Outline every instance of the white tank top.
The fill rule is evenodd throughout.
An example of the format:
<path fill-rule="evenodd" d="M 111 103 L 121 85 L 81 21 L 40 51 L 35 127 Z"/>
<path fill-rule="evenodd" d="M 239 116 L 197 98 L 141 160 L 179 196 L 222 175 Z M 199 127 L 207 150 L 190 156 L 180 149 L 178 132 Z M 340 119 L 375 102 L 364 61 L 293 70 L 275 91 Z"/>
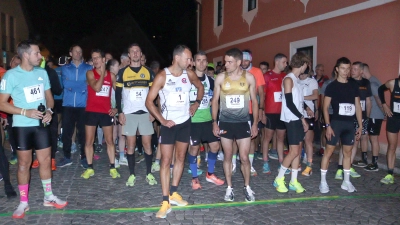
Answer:
<path fill-rule="evenodd" d="M 191 88 L 191 84 L 185 69 L 180 76 L 176 77 L 172 75 L 168 68 L 165 68 L 166 76 L 164 87 L 159 91 L 160 100 L 161 108 L 161 112 L 164 119 L 173 121 L 177 124 L 180 124 L 186 121 L 190 118 L 189 109 L 190 106 L 189 95 Z"/>
<path fill-rule="evenodd" d="M 286 78 L 291 79 L 292 79 L 293 83 L 292 91 L 293 101 L 294 104 L 300 113 L 302 113 L 304 108 L 303 106 L 304 98 L 303 94 L 302 89 L 299 84 L 299 80 L 293 73 L 289 73 L 289 74 L 285 76 L 283 80 Z M 280 120 L 287 122 L 294 121 L 300 119 L 295 115 L 293 114 L 287 106 L 286 99 L 284 94 L 283 81 L 282 84 L 282 104 L 281 115 Z"/>

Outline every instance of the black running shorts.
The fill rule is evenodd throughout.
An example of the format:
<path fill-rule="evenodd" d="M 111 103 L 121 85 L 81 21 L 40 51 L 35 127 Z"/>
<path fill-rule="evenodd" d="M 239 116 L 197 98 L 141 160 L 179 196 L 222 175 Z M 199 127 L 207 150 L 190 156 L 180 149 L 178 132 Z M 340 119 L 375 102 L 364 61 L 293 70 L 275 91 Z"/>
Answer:
<path fill-rule="evenodd" d="M 355 134 L 354 129 L 354 125 L 353 121 L 345 121 L 333 120 L 331 123 L 331 128 L 333 129 L 335 136 L 332 136 L 330 141 L 327 140 L 326 142 L 328 145 L 332 145 L 335 146 L 338 142 L 340 138 L 342 145 L 353 145 L 354 143 Z"/>
<path fill-rule="evenodd" d="M 267 118 L 265 128 L 272 130 L 277 130 L 275 129 L 284 130 L 286 129 L 284 122 L 280 120 L 280 114 L 265 114 Z"/>
<path fill-rule="evenodd" d="M 221 134 L 220 133 L 220 137 L 229 139 L 234 140 L 232 139 L 237 139 L 250 138 L 251 136 L 251 130 L 250 121 L 246 122 L 232 123 L 219 121 L 219 127 L 221 131 L 222 132 L 226 132 Z"/>
<path fill-rule="evenodd" d="M 100 127 L 107 126 L 112 126 L 114 123 L 114 118 L 109 115 L 104 113 L 90 112 L 85 112 L 85 125 L 88 126 L 97 126 L 99 125 Z"/>
<path fill-rule="evenodd" d="M 189 118 L 188 120 L 183 123 L 174 126 L 170 128 L 167 127 L 162 125 L 160 127 L 160 132 L 159 143 L 162 144 L 175 144 L 176 141 L 185 143 L 189 143 L 190 141 L 191 127 L 191 119 Z"/>
<path fill-rule="evenodd" d="M 210 121 L 208 122 L 196 123 L 192 123 L 191 125 L 190 144 L 192 146 L 197 146 L 201 143 L 203 142 L 210 143 L 219 141 L 219 140 L 213 133 L 213 129 L 212 122 Z"/>
<path fill-rule="evenodd" d="M 30 150 L 34 149 L 36 150 L 40 150 L 51 147 L 50 130 L 49 124 L 48 126 L 44 127 L 34 126 L 36 127 L 13 127 L 13 133 L 15 138 L 17 149 L 18 150 Z"/>
<path fill-rule="evenodd" d="M 289 145 L 299 145 L 304 139 L 305 135 L 304 128 L 302 124 L 301 120 L 294 120 L 296 121 L 291 121 L 288 123 L 284 122 L 285 126 L 286 126 L 287 136 L 287 140 Z"/>

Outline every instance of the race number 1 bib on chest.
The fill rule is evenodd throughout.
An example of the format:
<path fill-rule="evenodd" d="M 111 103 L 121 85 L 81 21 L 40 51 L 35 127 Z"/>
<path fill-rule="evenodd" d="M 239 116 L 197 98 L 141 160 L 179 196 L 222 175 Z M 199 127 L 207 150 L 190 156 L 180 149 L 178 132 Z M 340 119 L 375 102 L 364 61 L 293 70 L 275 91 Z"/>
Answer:
<path fill-rule="evenodd" d="M 365 100 L 361 100 L 360 102 L 362 111 L 365 111 L 365 107 L 366 105 Z"/>
<path fill-rule="evenodd" d="M 109 97 L 110 91 L 110 86 L 108 85 L 102 85 L 101 90 L 98 92 L 96 92 L 96 96 Z"/>
<path fill-rule="evenodd" d="M 130 99 L 134 101 L 145 101 L 146 97 L 147 97 L 148 89 L 131 89 L 130 94 Z"/>
<path fill-rule="evenodd" d="M 282 102 L 282 92 L 274 92 L 274 101 L 277 102 Z"/>
<path fill-rule="evenodd" d="M 339 115 L 346 116 L 353 116 L 355 113 L 355 106 L 354 104 L 346 103 L 339 103 Z"/>
<path fill-rule="evenodd" d="M 234 109 L 244 108 L 244 95 L 227 95 L 226 98 L 226 104 L 227 108 L 236 108 Z"/>
<path fill-rule="evenodd" d="M 400 103 L 397 102 L 393 102 L 393 112 L 398 113 L 400 113 Z"/>
<path fill-rule="evenodd" d="M 26 100 L 27 103 L 31 103 L 36 101 L 43 100 L 44 98 L 44 88 L 43 84 L 37 84 L 39 85 L 34 85 L 27 87 L 23 88 Z"/>
<path fill-rule="evenodd" d="M 187 103 L 187 92 L 171 92 L 169 95 L 168 102 L 169 100 L 169 105 L 172 106 L 178 107 L 183 106 Z"/>

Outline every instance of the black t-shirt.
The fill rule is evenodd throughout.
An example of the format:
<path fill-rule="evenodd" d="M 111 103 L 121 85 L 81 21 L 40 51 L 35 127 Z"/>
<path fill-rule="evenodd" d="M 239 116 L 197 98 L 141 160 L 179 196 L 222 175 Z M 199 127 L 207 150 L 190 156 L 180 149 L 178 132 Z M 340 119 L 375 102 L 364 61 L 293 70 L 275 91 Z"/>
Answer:
<path fill-rule="evenodd" d="M 325 96 L 330 97 L 331 99 L 331 104 L 333 109 L 332 120 L 347 121 L 353 121 L 355 117 L 355 98 L 360 96 L 358 86 L 355 81 L 349 81 L 346 83 L 341 83 L 336 80 L 328 85 L 325 92 Z"/>
<path fill-rule="evenodd" d="M 363 78 L 360 80 L 358 80 L 351 78 L 348 80 L 356 82 L 359 88 L 360 100 L 360 102 L 362 110 L 362 115 L 363 119 L 365 119 L 367 118 L 366 111 L 366 98 L 372 96 L 372 92 L 370 82 L 368 79 Z"/>

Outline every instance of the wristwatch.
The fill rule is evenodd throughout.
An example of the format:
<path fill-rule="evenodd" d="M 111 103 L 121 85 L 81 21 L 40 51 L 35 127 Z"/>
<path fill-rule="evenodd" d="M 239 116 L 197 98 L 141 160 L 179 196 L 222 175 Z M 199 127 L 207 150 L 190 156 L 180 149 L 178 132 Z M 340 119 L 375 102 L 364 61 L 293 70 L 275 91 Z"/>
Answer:
<path fill-rule="evenodd" d="M 195 103 L 196 102 L 200 104 L 199 105 L 201 104 L 201 100 L 196 99 Z"/>
<path fill-rule="evenodd" d="M 330 126 L 330 124 L 325 124 L 325 126 L 326 128 Z"/>

